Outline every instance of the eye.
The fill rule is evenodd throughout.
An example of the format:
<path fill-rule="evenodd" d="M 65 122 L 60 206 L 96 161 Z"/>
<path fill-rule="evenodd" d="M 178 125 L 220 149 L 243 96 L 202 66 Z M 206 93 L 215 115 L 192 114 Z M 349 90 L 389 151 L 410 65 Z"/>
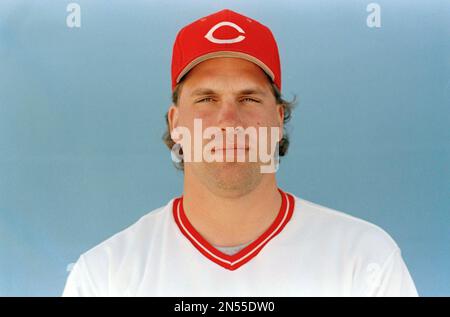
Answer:
<path fill-rule="evenodd" d="M 255 99 L 247 97 L 243 98 L 242 97 L 241 101 L 246 102 L 254 102 L 259 103 L 259 101 Z"/>
<path fill-rule="evenodd" d="M 196 103 L 200 103 L 213 101 L 213 98 L 211 97 L 206 97 L 197 101 L 196 102 Z"/>

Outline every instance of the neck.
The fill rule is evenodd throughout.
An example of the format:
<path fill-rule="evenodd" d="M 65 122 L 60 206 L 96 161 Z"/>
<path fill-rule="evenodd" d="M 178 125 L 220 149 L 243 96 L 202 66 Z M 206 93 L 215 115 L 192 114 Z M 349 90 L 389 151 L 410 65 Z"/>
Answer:
<path fill-rule="evenodd" d="M 183 205 L 186 216 L 195 229 L 210 243 L 217 246 L 233 246 L 249 242 L 259 237 L 272 223 L 278 214 L 281 204 L 281 196 L 278 190 L 275 178 L 275 174 L 266 174 L 255 188 L 241 195 L 224 195 L 205 186 L 188 175 L 185 175 L 184 184 L 183 201 Z"/>

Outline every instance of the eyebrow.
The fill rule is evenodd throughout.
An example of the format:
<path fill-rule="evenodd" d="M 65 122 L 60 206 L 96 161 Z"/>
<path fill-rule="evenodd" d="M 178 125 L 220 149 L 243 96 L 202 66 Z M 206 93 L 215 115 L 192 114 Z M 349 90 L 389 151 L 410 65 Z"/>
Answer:
<path fill-rule="evenodd" d="M 261 95 L 265 96 L 266 92 L 264 90 L 254 87 L 256 88 L 248 88 L 241 90 L 234 94 L 239 95 Z M 213 90 L 214 89 L 206 88 L 199 88 L 194 90 L 191 94 L 192 97 L 196 96 L 211 95 L 215 95 L 219 93 Z"/>

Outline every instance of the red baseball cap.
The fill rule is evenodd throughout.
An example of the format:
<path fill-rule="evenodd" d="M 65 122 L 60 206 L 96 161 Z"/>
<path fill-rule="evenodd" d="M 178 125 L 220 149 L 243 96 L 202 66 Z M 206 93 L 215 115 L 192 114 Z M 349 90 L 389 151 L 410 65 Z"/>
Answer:
<path fill-rule="evenodd" d="M 205 60 L 218 57 L 232 57 L 241 58 L 253 62 L 264 70 L 269 76 L 281 92 L 281 71 L 279 54 L 277 45 L 274 37 L 270 29 L 257 21 L 227 9 L 220 11 L 199 19 L 184 27 L 178 33 L 173 48 L 171 73 L 172 77 L 172 92 L 180 79 L 185 75 L 194 67 Z"/>

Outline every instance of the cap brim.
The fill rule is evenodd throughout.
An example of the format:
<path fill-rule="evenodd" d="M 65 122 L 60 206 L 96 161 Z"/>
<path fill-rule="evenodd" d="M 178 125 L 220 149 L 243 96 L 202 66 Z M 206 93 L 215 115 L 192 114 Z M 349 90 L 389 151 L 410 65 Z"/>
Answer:
<path fill-rule="evenodd" d="M 241 58 L 252 62 L 257 65 L 264 70 L 267 75 L 274 81 L 275 81 L 274 75 L 270 68 L 260 60 L 248 54 L 240 52 L 232 51 L 215 51 L 217 52 L 212 52 L 198 57 L 192 61 L 181 71 L 176 80 L 178 84 L 182 77 L 188 73 L 191 69 L 200 63 L 206 60 L 214 58 L 223 57 L 230 57 Z"/>

